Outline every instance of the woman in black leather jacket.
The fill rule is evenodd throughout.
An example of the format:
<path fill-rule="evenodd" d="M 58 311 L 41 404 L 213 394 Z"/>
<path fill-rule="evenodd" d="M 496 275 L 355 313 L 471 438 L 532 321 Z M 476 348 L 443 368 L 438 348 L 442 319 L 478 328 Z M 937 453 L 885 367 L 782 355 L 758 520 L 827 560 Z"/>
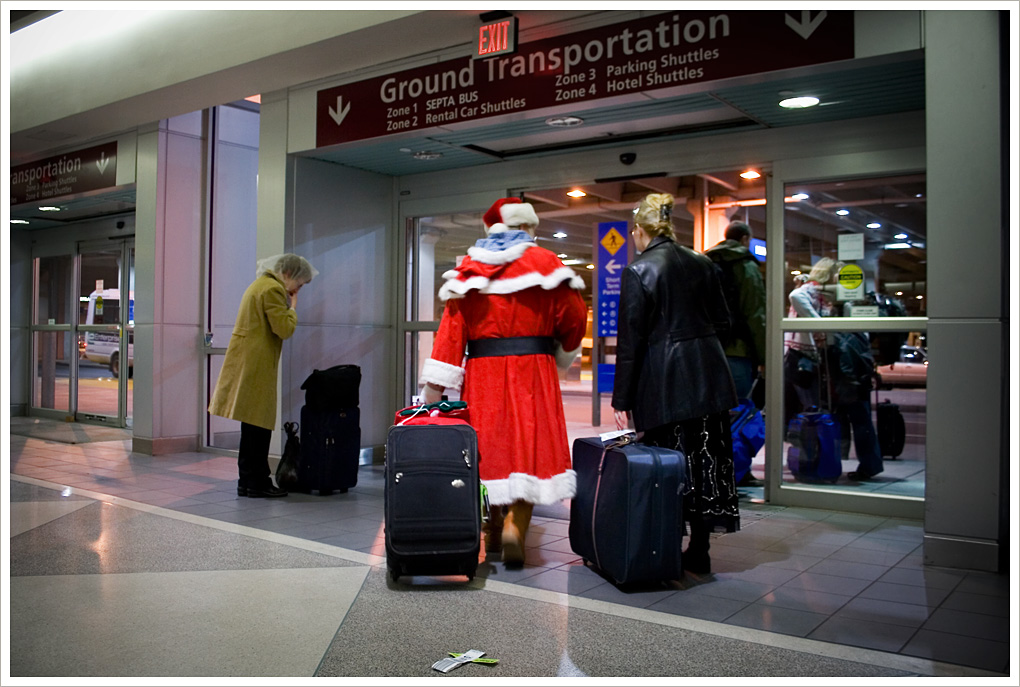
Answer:
<path fill-rule="evenodd" d="M 709 533 L 718 527 L 730 533 L 739 529 L 738 495 L 735 489 L 728 410 L 738 404 L 733 381 L 718 334 L 728 327 L 728 311 L 714 265 L 707 257 L 675 242 L 671 219 L 673 197 L 668 194 L 649 194 L 638 207 L 631 232 L 640 255 L 623 271 L 613 399 L 617 426 L 622 429 L 631 421 L 645 444 L 681 449 L 688 458 L 692 479 L 692 491 L 684 500 L 685 518 L 690 525 L 690 541 L 682 559 L 684 569 L 696 573 L 710 573 Z"/>

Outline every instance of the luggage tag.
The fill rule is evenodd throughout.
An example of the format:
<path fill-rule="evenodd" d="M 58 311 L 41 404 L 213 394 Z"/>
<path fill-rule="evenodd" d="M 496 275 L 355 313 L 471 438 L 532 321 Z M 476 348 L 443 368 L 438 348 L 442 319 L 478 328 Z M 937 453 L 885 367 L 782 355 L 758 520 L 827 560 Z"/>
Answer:
<path fill-rule="evenodd" d="M 604 447 L 612 445 L 617 446 L 633 443 L 637 440 L 637 435 L 634 429 L 624 429 L 620 430 L 616 430 L 600 434 L 599 437 Z"/>
<path fill-rule="evenodd" d="M 447 673 L 460 666 L 466 663 L 471 662 L 485 655 L 484 651 L 472 649 L 465 653 L 459 655 L 455 657 L 445 658 L 433 663 L 432 668 L 443 673 Z"/>
<path fill-rule="evenodd" d="M 487 487 L 483 482 L 480 485 L 481 513 L 481 518 L 483 523 L 488 522 L 490 505 Z"/>

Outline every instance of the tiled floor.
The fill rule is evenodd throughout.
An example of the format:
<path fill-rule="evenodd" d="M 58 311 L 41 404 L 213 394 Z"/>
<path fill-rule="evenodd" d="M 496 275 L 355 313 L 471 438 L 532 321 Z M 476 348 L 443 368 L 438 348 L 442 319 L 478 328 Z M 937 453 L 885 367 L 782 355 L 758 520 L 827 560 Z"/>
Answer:
<path fill-rule="evenodd" d="M 529 537 L 528 564 L 522 569 L 507 569 L 498 559 L 482 561 L 475 584 L 513 594 L 559 593 L 579 604 L 606 602 L 617 616 L 674 617 L 696 628 L 713 628 L 711 632 L 763 631 L 774 645 L 788 647 L 831 645 L 883 653 L 861 655 L 860 661 L 889 667 L 906 666 L 909 675 L 1004 676 L 1017 669 L 1010 642 L 1010 614 L 1014 604 L 1008 576 L 971 571 L 925 568 L 921 559 L 922 524 L 916 521 L 758 504 L 742 500 L 742 530 L 729 535 L 714 535 L 712 549 L 713 574 L 657 585 L 620 589 L 583 564 L 571 550 L 567 536 L 568 504 L 537 508 Z M 152 457 L 131 453 L 127 441 L 69 444 L 11 435 L 11 483 L 48 489 L 73 501 L 79 494 L 108 495 L 119 504 L 141 503 L 158 513 L 176 513 L 192 522 L 303 541 L 311 548 L 384 569 L 382 468 L 362 465 L 358 486 L 345 493 L 324 497 L 301 494 L 271 500 L 238 498 L 235 491 L 236 469 L 234 458 L 202 453 Z M 11 628 L 17 632 L 18 620 L 12 613 Z M 19 562 L 12 557 L 12 577 Z M 11 538 L 30 536 L 12 531 Z"/>

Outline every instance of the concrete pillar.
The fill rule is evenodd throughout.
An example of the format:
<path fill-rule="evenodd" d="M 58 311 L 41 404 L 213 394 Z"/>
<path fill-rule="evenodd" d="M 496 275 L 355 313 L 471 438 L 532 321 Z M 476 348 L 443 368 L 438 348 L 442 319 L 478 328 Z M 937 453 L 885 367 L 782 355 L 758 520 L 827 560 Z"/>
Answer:
<path fill-rule="evenodd" d="M 928 380 L 927 461 L 924 559 L 927 564 L 997 571 L 1008 538 L 1000 512 L 1010 485 L 1004 482 L 1003 464 L 1008 452 L 1003 429 L 1008 405 L 1004 383 L 1004 277 L 1001 259 L 1004 247 L 1001 165 L 1005 147 L 1000 118 L 1000 13 L 993 11 L 926 11 L 924 21 L 926 104 L 928 243 L 928 345 L 931 362 Z"/>
<path fill-rule="evenodd" d="M 199 111 L 140 129 L 138 139 L 136 205 L 135 343 L 134 348 L 135 371 L 133 451 L 154 455 L 198 450 L 201 436 L 200 424 L 202 339 L 202 245 L 205 216 L 206 161 L 205 118 Z"/>

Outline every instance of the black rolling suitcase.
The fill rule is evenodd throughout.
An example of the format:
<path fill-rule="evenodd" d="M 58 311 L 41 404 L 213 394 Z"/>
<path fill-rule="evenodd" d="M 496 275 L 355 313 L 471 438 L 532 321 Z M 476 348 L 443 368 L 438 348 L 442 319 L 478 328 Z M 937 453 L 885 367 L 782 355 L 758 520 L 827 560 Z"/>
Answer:
<path fill-rule="evenodd" d="M 572 450 L 573 465 L 577 478 L 577 493 L 571 501 L 569 535 L 572 550 L 600 570 L 617 584 L 646 581 L 679 579 L 682 575 L 681 561 L 682 541 L 684 533 L 683 498 L 689 483 L 686 459 L 680 451 L 634 443 L 604 447 L 599 437 L 575 439 Z"/>
<path fill-rule="evenodd" d="M 880 455 L 895 459 L 902 454 L 905 446 L 905 422 L 898 405 L 887 400 L 878 403 L 878 393 L 876 389 L 875 399 L 876 417 L 876 428 L 880 450 Z"/>
<path fill-rule="evenodd" d="M 477 440 L 475 430 L 468 424 L 443 418 L 444 424 L 396 425 L 390 428 L 386 444 L 384 501 L 387 571 L 395 582 L 401 575 L 466 575 L 470 581 L 476 573 L 480 548 L 482 502 L 478 469 Z"/>
<path fill-rule="evenodd" d="M 300 455 L 298 463 L 296 491 L 317 492 L 321 495 L 328 495 L 336 491 L 343 493 L 357 485 L 361 438 L 359 408 L 337 409 L 316 409 L 306 405 L 301 408 L 300 435 Z"/>

